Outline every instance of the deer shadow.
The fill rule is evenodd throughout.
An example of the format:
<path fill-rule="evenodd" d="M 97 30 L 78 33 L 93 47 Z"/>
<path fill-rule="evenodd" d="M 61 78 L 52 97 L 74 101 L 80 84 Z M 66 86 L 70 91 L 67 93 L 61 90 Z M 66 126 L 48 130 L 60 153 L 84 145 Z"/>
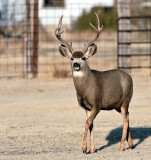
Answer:
<path fill-rule="evenodd" d="M 151 136 L 151 128 L 147 128 L 140 127 L 136 128 L 130 128 L 130 132 L 131 134 L 132 140 L 137 139 L 138 139 L 138 142 L 134 143 L 133 141 L 133 149 L 137 147 L 140 144 L 147 138 L 150 136 Z M 96 149 L 96 152 L 101 150 L 105 148 L 115 144 L 121 141 L 122 131 L 123 131 L 123 127 L 119 127 L 111 131 L 107 137 L 106 138 L 106 139 L 108 142 L 106 145 L 102 146 L 98 149 Z"/>

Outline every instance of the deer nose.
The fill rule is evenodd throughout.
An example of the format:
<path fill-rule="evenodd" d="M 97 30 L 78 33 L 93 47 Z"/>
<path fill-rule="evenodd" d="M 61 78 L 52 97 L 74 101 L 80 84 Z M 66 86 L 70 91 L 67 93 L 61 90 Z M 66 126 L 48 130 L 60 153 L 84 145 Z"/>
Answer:
<path fill-rule="evenodd" d="M 76 70 L 80 70 L 80 64 L 76 62 L 76 63 L 73 64 L 73 68 Z"/>
<path fill-rule="evenodd" d="M 77 62 L 73 64 L 74 69 L 75 68 L 80 67 L 80 63 L 79 65 Z"/>

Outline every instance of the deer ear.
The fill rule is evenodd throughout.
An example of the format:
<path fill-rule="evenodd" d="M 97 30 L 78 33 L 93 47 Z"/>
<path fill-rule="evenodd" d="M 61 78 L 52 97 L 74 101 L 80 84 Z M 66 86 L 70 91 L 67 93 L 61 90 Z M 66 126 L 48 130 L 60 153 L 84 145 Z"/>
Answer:
<path fill-rule="evenodd" d="M 95 43 L 92 43 L 88 48 L 87 53 L 86 51 L 85 56 L 88 60 L 89 57 L 94 55 L 97 51 L 97 47 Z"/>
<path fill-rule="evenodd" d="M 60 44 L 62 45 L 59 45 L 59 51 L 62 56 L 70 58 L 72 57 L 72 55 L 69 50 L 68 47 L 67 48 L 64 44 Z"/>

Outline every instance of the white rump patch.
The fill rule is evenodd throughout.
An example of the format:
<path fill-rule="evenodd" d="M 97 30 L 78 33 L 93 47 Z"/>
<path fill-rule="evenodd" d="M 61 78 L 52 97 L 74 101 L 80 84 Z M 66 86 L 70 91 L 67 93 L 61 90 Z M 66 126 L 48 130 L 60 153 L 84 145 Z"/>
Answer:
<path fill-rule="evenodd" d="M 83 77 L 84 75 L 85 74 L 81 71 L 74 71 L 73 74 L 74 77 Z"/>

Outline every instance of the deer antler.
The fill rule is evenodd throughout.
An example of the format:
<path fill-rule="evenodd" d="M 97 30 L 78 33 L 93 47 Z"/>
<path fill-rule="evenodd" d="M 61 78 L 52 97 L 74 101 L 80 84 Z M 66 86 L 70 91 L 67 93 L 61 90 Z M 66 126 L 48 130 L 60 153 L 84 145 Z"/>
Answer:
<path fill-rule="evenodd" d="M 103 27 L 103 24 L 101 28 L 100 27 L 100 23 L 99 18 L 97 13 L 95 13 L 97 20 L 97 28 L 93 25 L 90 23 L 91 27 L 96 31 L 96 35 L 88 44 L 84 44 L 83 54 L 84 53 L 89 49 L 87 48 L 98 38 Z"/>
<path fill-rule="evenodd" d="M 72 43 L 70 43 L 70 44 L 61 38 L 61 34 L 65 31 L 63 30 L 61 30 L 62 23 L 63 16 L 63 14 L 60 18 L 58 26 L 55 31 L 55 34 L 58 40 L 59 40 L 67 47 L 68 47 L 69 50 L 72 54 L 74 51 L 72 47 Z"/>

